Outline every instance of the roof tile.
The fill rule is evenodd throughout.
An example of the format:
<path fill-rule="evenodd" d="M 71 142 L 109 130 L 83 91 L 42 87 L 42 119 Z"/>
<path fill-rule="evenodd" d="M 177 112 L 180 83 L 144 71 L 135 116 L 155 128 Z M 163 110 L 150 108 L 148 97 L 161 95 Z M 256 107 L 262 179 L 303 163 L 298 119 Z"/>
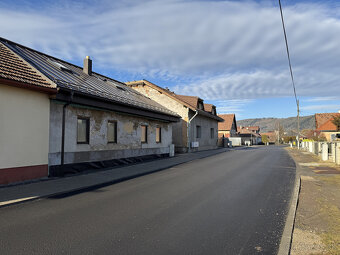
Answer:
<path fill-rule="evenodd" d="M 40 74 L 37 72 L 28 64 L 13 52 L 0 41 L 0 77 L 6 79 L 28 84 L 42 87 L 55 88 L 55 85 L 46 79 Z"/>

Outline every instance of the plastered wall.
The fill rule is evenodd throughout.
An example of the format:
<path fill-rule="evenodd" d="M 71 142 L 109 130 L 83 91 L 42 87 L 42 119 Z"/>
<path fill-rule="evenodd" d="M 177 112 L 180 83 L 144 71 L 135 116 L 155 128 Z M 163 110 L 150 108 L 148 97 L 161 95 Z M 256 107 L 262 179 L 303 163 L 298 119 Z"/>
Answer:
<path fill-rule="evenodd" d="M 48 164 L 49 134 L 49 125 L 50 103 L 48 95 L 26 89 L 18 88 L 0 84 L 0 169 L 5 168 L 19 167 Z"/>
<path fill-rule="evenodd" d="M 172 124 L 154 120 L 150 120 L 140 117 L 125 115 L 109 111 L 105 111 L 92 108 L 88 108 L 78 105 L 69 105 L 66 109 L 65 144 L 65 163 L 74 163 L 107 160 L 118 158 L 123 158 L 140 156 L 152 154 L 160 154 L 169 153 L 169 147 L 172 142 Z M 49 159 L 50 165 L 56 165 L 60 164 L 61 141 L 62 133 L 62 119 L 63 103 L 53 100 L 51 103 Z M 89 144 L 77 144 L 77 116 L 90 118 L 90 137 Z M 112 120 L 117 121 L 117 143 L 108 143 L 107 138 L 107 123 Z M 148 125 L 148 143 L 141 143 L 141 125 Z M 161 127 L 162 132 L 161 137 L 161 143 L 156 143 L 156 127 Z"/>

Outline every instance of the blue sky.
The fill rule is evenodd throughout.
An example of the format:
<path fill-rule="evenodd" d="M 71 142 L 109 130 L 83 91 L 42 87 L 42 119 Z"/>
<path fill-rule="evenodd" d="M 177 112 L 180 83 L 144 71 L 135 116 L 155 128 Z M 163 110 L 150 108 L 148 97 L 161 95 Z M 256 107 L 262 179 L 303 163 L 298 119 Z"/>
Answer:
<path fill-rule="evenodd" d="M 111 1 L 107 0 L 79 1 L 56 0 L 52 1 L 2 0 L 0 6 L 0 36 L 81 66 L 84 57 L 89 54 L 93 60 L 94 71 L 99 72 L 123 82 L 142 79 L 146 79 L 161 86 L 169 88 L 179 94 L 194 95 L 216 105 L 219 113 L 236 113 L 237 119 L 265 117 L 289 117 L 297 115 L 290 78 L 279 10 L 277 1 L 264 0 L 259 1 L 149 0 L 144 1 L 134 0 Z M 340 110 L 340 1 L 302 1 L 282 0 L 292 63 L 302 116 L 313 114 L 317 112 L 334 112 Z"/>

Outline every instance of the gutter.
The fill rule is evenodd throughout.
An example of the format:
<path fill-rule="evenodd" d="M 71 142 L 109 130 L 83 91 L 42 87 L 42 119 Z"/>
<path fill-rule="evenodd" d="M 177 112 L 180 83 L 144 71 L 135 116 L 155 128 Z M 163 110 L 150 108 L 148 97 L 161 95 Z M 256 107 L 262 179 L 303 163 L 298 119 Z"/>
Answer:
<path fill-rule="evenodd" d="M 65 143 L 65 122 L 66 108 L 69 106 L 73 99 L 73 92 L 71 92 L 70 97 L 67 103 L 63 105 L 62 120 L 62 129 L 61 152 L 61 165 L 64 165 Z"/>
<path fill-rule="evenodd" d="M 188 120 L 187 125 L 187 138 L 188 152 L 190 152 L 190 143 L 189 134 L 190 124 L 193 119 L 198 115 L 198 111 L 196 109 L 195 114 L 192 118 Z"/>

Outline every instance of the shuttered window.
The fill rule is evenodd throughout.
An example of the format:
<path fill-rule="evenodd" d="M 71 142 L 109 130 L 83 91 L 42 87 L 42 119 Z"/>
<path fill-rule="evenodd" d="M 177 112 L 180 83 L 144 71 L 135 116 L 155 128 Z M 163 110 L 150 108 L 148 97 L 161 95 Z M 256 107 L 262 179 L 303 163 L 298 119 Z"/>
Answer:
<path fill-rule="evenodd" d="M 147 143 L 147 126 L 145 125 L 141 125 L 141 142 L 143 143 Z"/>
<path fill-rule="evenodd" d="M 156 127 L 156 143 L 161 143 L 161 127 Z"/>
<path fill-rule="evenodd" d="M 89 118 L 79 117 L 78 116 L 77 123 L 77 143 L 80 144 L 88 144 L 89 142 Z"/>
<path fill-rule="evenodd" d="M 108 121 L 107 131 L 107 135 L 108 143 L 117 143 L 117 122 L 115 121 Z"/>

